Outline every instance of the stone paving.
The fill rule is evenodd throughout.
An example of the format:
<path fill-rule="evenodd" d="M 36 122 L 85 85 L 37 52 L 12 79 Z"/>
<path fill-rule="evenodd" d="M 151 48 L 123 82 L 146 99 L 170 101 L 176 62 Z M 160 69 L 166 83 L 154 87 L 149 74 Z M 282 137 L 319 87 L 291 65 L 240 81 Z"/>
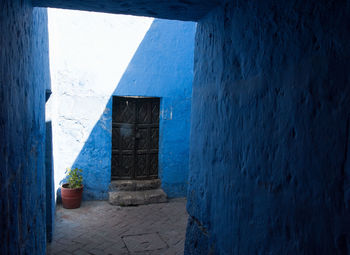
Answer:
<path fill-rule="evenodd" d="M 159 254 L 170 255 L 183 254 L 185 235 L 188 216 L 185 209 L 186 199 L 173 199 L 166 203 L 139 206 L 135 207 L 125 207 L 113 206 L 105 201 L 89 201 L 83 202 L 81 208 L 69 210 L 65 209 L 60 206 L 57 208 L 56 217 L 55 230 L 52 243 L 48 245 L 47 254 L 74 255 L 83 255 L 87 254 L 94 255 L 111 255 L 134 254 L 156 255 Z"/>

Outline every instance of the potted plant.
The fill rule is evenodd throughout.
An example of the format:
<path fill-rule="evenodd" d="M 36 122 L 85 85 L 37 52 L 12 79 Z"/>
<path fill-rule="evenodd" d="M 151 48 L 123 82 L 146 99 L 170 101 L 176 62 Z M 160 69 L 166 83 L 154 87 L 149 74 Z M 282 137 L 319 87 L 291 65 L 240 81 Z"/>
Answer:
<path fill-rule="evenodd" d="M 82 169 L 75 168 L 73 169 L 67 168 L 66 172 L 67 176 L 67 180 L 68 182 L 62 185 L 61 190 L 62 203 L 64 208 L 68 209 L 72 209 L 79 208 L 81 203 L 82 198 L 83 186 Z"/>

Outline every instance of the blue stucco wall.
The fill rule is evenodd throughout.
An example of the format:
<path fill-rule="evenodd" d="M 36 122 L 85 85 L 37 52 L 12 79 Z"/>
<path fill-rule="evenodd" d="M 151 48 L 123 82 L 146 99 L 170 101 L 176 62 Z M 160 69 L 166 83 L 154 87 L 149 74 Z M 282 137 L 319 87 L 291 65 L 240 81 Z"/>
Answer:
<path fill-rule="evenodd" d="M 349 178 L 350 174 L 349 155 L 350 52 L 349 41 L 350 7 L 348 1 L 250 1 L 238 0 L 217 9 L 197 24 L 190 150 L 190 171 L 187 209 L 190 215 L 184 254 L 350 254 L 350 199 Z"/>
<path fill-rule="evenodd" d="M 214 11 L 199 22 L 196 40 L 195 69 L 192 111 L 188 204 L 189 218 L 185 254 L 349 254 L 350 167 L 349 162 L 349 27 L 349 1 L 248 1 L 238 0 Z M 44 107 L 44 89 L 49 80 L 47 68 L 46 12 L 32 9 L 26 0 L 1 0 L 0 5 L 0 43 L 1 47 L 0 104 L 0 159 L 1 165 L 0 228 L 0 254 L 45 254 L 45 203 L 44 144 L 45 130 Z"/>
<path fill-rule="evenodd" d="M 32 0 L 34 6 L 43 7 L 62 8 L 66 9 L 92 11 L 97 12 L 121 14 L 134 15 L 167 19 L 180 20 L 195 21 L 203 17 L 212 9 L 220 4 L 220 0 L 174 0 L 170 1 L 162 0 L 125 0 L 121 1 L 109 0 L 98 0 L 94 1 L 78 0 Z"/>
<path fill-rule="evenodd" d="M 0 170 L 0 254 L 45 254 L 46 237 L 45 200 L 45 170 L 44 166 L 45 146 L 45 89 L 50 82 L 48 59 L 47 16 L 45 9 L 32 9 L 30 1 L 24 0 L 2 0 L 0 4 L 0 43 L 1 47 L 0 64 L 0 158 L 1 165 Z"/>
<path fill-rule="evenodd" d="M 73 167 L 77 167 L 83 169 L 83 179 L 84 185 L 83 200 L 104 200 L 108 199 L 108 188 L 111 181 L 111 157 L 112 141 L 111 137 L 112 117 L 111 108 L 112 110 L 112 99 L 110 99 L 107 104 L 105 109 L 101 117 L 96 123 L 78 156 L 73 164 Z"/>
<path fill-rule="evenodd" d="M 137 49 L 120 80 L 117 84 L 101 116 L 97 121 L 75 161 L 71 166 L 82 168 L 84 172 L 84 199 L 106 199 L 108 195 L 108 188 L 111 178 L 111 141 L 112 95 L 127 96 L 138 96 L 161 97 L 159 157 L 159 175 L 162 181 L 162 187 L 169 197 L 180 197 L 186 195 L 189 164 L 189 144 L 191 100 L 193 72 L 194 39 L 196 23 L 164 20 L 154 20 Z"/>
<path fill-rule="evenodd" d="M 65 10 L 49 9 L 50 66 L 52 79 L 52 94 L 48 103 L 52 122 L 55 190 L 59 190 L 60 185 L 65 182 L 65 171 L 67 167 L 77 167 L 83 169 L 84 187 L 84 199 L 107 199 L 107 192 L 111 177 L 111 114 L 109 104 L 111 96 L 153 20 L 149 18 Z"/>
<path fill-rule="evenodd" d="M 189 143 L 191 103 L 193 71 L 194 37 L 196 24 L 192 22 L 184 22 L 155 19 L 134 56 L 113 95 L 126 96 L 138 96 L 161 97 L 159 155 L 159 175 L 162 181 L 162 187 L 169 197 L 186 196 L 189 164 Z"/>

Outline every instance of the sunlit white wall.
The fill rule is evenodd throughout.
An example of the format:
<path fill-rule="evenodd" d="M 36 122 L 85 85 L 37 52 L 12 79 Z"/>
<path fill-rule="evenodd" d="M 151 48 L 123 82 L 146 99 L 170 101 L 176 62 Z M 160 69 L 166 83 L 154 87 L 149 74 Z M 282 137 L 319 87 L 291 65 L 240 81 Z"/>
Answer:
<path fill-rule="evenodd" d="M 76 158 L 83 147 L 92 129 L 102 114 L 108 101 L 134 54 L 149 28 L 153 20 L 152 18 L 130 16 L 55 9 L 49 9 L 49 26 L 50 62 L 52 85 L 52 97 L 53 105 L 52 109 L 53 135 L 53 140 L 55 191 L 65 176 L 65 169 L 73 164 Z"/>

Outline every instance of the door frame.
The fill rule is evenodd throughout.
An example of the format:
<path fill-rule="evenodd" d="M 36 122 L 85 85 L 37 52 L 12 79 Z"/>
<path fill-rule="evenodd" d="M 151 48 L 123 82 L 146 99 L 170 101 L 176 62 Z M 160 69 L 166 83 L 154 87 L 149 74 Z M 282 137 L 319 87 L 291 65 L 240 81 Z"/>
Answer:
<path fill-rule="evenodd" d="M 151 179 L 155 179 L 159 178 L 159 166 L 160 128 L 161 104 L 161 97 L 132 96 L 128 96 L 112 95 L 112 133 L 111 164 L 111 180 L 134 180 Z M 134 143 L 133 148 L 132 157 L 133 155 L 132 174 L 129 176 L 113 175 L 118 170 L 113 170 L 114 167 L 113 162 L 114 158 L 113 156 L 117 153 L 114 151 L 118 151 L 119 157 L 122 157 L 122 148 L 116 150 L 113 144 L 114 138 L 114 130 L 117 126 L 121 126 L 125 125 L 132 129 L 133 143 Z M 146 126 L 150 129 L 156 127 L 158 131 L 157 134 L 157 149 L 147 148 L 147 160 L 148 176 L 137 176 L 137 163 L 138 158 L 137 156 L 140 151 L 137 146 L 139 141 L 137 140 L 138 128 L 140 126 Z M 119 98 L 120 101 L 129 100 L 135 102 L 134 116 L 135 120 L 131 123 L 115 122 L 117 118 L 115 115 L 117 114 L 116 105 Z M 138 122 L 138 110 L 143 101 L 149 101 L 153 106 L 154 100 L 158 106 L 158 114 L 157 123 L 150 123 L 146 124 Z M 154 150 L 156 150 L 157 166 L 156 174 L 151 175 L 150 170 L 151 163 L 150 160 L 151 154 L 155 154 Z M 151 147 L 152 140 L 148 140 L 147 142 Z M 146 139 L 151 139 L 149 132 Z"/>

